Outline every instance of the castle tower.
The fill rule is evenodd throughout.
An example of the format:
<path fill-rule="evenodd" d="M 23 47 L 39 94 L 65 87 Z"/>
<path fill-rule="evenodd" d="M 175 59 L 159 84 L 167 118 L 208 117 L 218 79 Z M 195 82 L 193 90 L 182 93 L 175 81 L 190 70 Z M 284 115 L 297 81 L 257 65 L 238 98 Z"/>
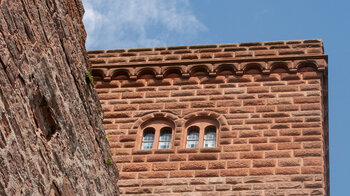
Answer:
<path fill-rule="evenodd" d="M 327 60 L 321 40 L 300 40 L 296 41 L 284 41 L 230 44 L 165 47 L 88 51 L 95 83 L 104 112 L 104 125 L 111 147 L 112 154 L 120 173 L 118 182 L 121 194 L 180 195 L 327 195 L 329 190 L 328 135 Z"/>

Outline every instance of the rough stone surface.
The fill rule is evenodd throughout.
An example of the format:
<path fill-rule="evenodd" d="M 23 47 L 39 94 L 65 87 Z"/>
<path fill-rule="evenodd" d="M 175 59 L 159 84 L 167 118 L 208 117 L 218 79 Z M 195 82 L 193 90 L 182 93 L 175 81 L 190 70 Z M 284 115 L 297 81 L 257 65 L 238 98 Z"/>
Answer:
<path fill-rule="evenodd" d="M 116 183 L 118 176 L 117 169 L 113 163 L 109 164 L 110 157 L 109 146 L 102 125 L 103 116 L 101 107 L 92 84 L 86 82 L 86 75 L 88 62 L 84 45 L 86 36 L 82 22 L 83 8 L 80 0 L 1 0 L 0 5 L 0 148 L 0 195 L 118 195 Z"/>

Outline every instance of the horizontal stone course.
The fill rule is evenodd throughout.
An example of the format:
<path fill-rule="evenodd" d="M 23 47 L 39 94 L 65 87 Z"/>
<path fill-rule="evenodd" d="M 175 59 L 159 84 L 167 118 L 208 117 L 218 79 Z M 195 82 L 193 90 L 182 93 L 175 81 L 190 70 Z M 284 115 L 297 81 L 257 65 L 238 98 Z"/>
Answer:
<path fill-rule="evenodd" d="M 198 57 L 193 54 L 196 53 L 206 53 L 208 54 L 213 53 L 215 58 L 232 58 L 235 53 L 235 57 L 241 57 L 250 53 L 246 52 L 246 53 L 240 51 L 251 50 L 255 52 L 251 54 L 257 56 L 267 56 L 288 55 L 300 55 L 305 53 L 322 54 L 323 52 L 322 47 L 322 43 L 314 44 L 307 43 L 307 44 L 301 42 L 299 43 L 292 44 L 292 42 L 282 43 L 284 44 L 265 45 L 271 42 L 261 42 L 254 46 L 250 45 L 250 43 L 242 43 L 237 46 L 237 44 L 223 44 L 215 45 L 215 49 L 211 46 L 207 45 L 189 46 L 173 47 L 164 47 L 161 51 L 157 51 L 158 48 L 125 49 L 114 50 L 88 51 L 89 57 L 100 57 L 101 61 L 95 60 L 92 62 L 100 63 L 104 63 L 103 57 L 110 57 L 105 55 L 107 52 L 111 56 L 119 56 L 130 57 L 130 62 L 136 59 L 143 59 L 140 57 L 144 57 L 150 59 L 155 55 L 161 55 L 170 54 L 175 58 L 166 58 L 169 60 L 176 60 L 180 57 L 192 59 Z M 134 56 L 138 56 L 137 58 Z M 177 49 L 182 48 L 184 49 Z"/>

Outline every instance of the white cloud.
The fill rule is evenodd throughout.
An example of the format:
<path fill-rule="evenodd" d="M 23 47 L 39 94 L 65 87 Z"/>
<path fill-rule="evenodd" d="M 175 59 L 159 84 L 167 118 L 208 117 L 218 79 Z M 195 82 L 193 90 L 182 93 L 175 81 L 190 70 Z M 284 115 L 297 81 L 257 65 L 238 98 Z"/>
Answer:
<path fill-rule="evenodd" d="M 160 46 L 168 45 L 180 39 L 185 41 L 195 36 L 199 32 L 207 29 L 194 15 L 188 0 L 125 0 L 82 0 L 85 8 L 84 23 L 88 35 L 86 44 L 88 49 L 126 48 Z"/>

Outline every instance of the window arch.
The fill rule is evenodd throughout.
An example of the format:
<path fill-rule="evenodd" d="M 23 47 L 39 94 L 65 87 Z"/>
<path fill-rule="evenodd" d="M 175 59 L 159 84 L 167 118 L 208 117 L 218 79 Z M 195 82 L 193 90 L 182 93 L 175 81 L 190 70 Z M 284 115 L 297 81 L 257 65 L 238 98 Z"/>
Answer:
<path fill-rule="evenodd" d="M 198 117 L 195 119 L 193 119 L 186 123 L 187 130 L 186 141 L 186 148 L 207 148 L 216 147 L 217 145 L 217 130 L 219 123 L 216 121 L 212 119 L 208 118 L 202 118 Z"/>
<path fill-rule="evenodd" d="M 173 144 L 172 143 L 174 131 L 175 124 L 171 121 L 165 118 L 157 118 L 159 119 L 154 119 L 147 121 L 141 125 L 141 129 L 143 132 L 141 144 L 141 148 L 142 150 L 149 149 L 169 149 L 171 148 Z"/>

